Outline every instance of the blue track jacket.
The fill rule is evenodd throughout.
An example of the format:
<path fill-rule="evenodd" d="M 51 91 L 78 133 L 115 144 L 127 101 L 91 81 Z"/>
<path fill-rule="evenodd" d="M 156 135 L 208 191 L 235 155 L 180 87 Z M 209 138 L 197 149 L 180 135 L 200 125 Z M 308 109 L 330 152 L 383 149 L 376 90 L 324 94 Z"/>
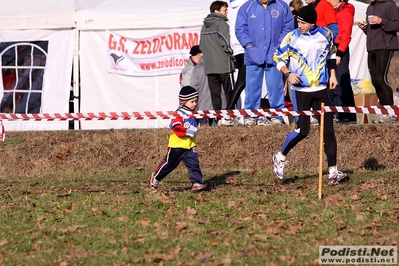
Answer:
<path fill-rule="evenodd" d="M 270 0 L 266 8 L 261 4 L 259 0 L 249 0 L 240 7 L 237 16 L 235 31 L 236 36 L 242 46 L 245 48 L 251 44 L 252 48 L 245 49 L 244 64 L 249 66 L 252 65 L 273 64 L 273 54 L 282 41 L 285 35 L 294 29 L 294 19 L 287 3 L 282 0 Z"/>

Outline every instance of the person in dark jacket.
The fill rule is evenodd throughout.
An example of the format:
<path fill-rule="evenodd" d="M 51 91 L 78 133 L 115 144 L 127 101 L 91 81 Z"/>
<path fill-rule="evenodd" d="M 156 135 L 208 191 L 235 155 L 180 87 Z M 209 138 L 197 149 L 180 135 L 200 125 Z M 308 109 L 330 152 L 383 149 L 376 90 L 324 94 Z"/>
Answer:
<path fill-rule="evenodd" d="M 227 23 L 228 19 L 227 18 L 228 6 L 227 2 L 221 1 L 214 1 L 210 6 L 210 13 L 204 20 L 201 31 L 200 44 L 200 48 L 203 53 L 203 57 L 205 74 L 208 76 L 209 89 L 210 89 L 213 108 L 215 110 L 222 110 L 221 90 L 223 85 L 223 88 L 228 102 L 232 94 L 233 84 L 232 73 L 234 72 L 233 51 L 230 45 L 230 37 L 229 26 Z"/>
<path fill-rule="evenodd" d="M 211 110 L 213 109 L 211 93 L 210 93 L 207 74 L 205 76 L 204 68 L 203 57 L 201 57 L 198 62 L 198 64 L 194 66 L 191 76 L 190 85 L 191 86 L 198 91 L 198 95 L 197 110 Z M 197 120 L 198 126 L 206 124 L 210 126 L 217 126 L 217 121 L 213 118 L 203 118 Z M 224 91 L 221 91 L 222 105 L 223 109 L 226 105 L 225 95 Z"/>
<path fill-rule="evenodd" d="M 395 51 L 399 49 L 399 44 L 397 36 L 397 32 L 399 31 L 399 10 L 396 5 L 392 0 L 372 0 L 366 11 L 366 22 L 360 20 L 358 23 L 359 28 L 362 29 L 367 36 L 366 43 L 368 54 L 368 65 L 372 83 L 375 88 L 380 105 L 393 105 L 393 92 L 387 78 L 390 63 Z M 397 116 L 393 115 L 385 115 L 380 118 L 378 122 L 393 122 L 397 121 Z"/>

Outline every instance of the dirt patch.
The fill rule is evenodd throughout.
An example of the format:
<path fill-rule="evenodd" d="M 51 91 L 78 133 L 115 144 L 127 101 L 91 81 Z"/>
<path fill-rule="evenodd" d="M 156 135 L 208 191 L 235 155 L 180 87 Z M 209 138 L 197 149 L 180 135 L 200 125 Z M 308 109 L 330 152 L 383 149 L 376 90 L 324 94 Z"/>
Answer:
<path fill-rule="evenodd" d="M 17 175 L 49 175 L 58 171 L 67 171 L 80 172 L 124 169 L 141 170 L 149 170 L 154 169 L 166 153 L 168 134 L 168 129 L 134 129 L 130 130 L 84 131 L 8 132 L 6 142 L 0 144 L 2 155 L 1 172 Z M 238 170 L 271 169 L 271 157 L 273 153 L 279 150 L 287 134 L 291 131 L 292 127 L 287 125 L 283 126 L 257 127 L 251 128 L 239 127 L 223 127 L 215 128 L 203 127 L 199 129 L 197 141 L 199 147 L 201 168 L 227 168 Z M 399 124 L 386 125 L 382 124 L 374 125 L 339 125 L 335 126 L 338 145 L 338 160 L 339 168 L 355 170 L 367 167 L 371 169 L 398 169 L 399 155 Z M 293 170 L 317 170 L 319 158 L 319 127 L 315 126 L 307 138 L 299 144 L 288 156 L 289 168 Z M 327 161 L 324 155 L 324 166 Z"/>

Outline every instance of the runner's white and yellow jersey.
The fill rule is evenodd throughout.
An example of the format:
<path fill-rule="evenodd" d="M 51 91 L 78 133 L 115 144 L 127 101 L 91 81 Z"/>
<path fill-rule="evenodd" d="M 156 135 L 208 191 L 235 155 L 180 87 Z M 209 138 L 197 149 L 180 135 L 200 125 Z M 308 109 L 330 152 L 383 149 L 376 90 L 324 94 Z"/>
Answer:
<path fill-rule="evenodd" d="M 289 68 L 290 72 L 300 75 L 300 83 L 291 86 L 293 90 L 304 91 L 308 91 L 308 92 L 321 90 L 326 88 L 329 81 L 329 70 L 327 66 L 327 60 L 334 59 L 336 58 L 336 48 L 333 42 L 333 37 L 331 31 L 327 28 L 315 26 L 303 35 L 298 28 L 287 34 L 278 48 L 275 53 L 273 59 L 277 64 L 278 69 L 285 65 Z"/>

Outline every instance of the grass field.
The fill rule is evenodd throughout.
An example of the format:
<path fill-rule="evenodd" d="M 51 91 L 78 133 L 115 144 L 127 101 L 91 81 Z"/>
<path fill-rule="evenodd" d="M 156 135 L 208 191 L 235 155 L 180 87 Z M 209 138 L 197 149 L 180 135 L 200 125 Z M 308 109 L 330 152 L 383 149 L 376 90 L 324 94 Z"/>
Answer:
<path fill-rule="evenodd" d="M 242 127 L 220 128 L 201 127 L 198 132 L 199 157 L 204 176 L 210 190 L 192 194 L 186 169 L 181 165 L 161 183 L 157 192 L 149 189 L 149 176 L 165 154 L 168 129 L 49 132 L 8 132 L 5 142 L 1 143 L 0 186 L 0 264 L 5 265 L 208 265 L 317 265 L 319 245 L 399 245 L 399 198 L 397 191 L 399 184 L 399 124 L 377 125 L 336 126 L 339 168 L 352 176 L 348 183 L 333 187 L 323 186 L 323 199 L 318 199 L 319 136 L 317 127 L 313 128 L 310 135 L 289 154 L 284 181 L 278 183 L 271 173 L 271 154 L 279 149 L 287 133 L 292 130 L 291 126 L 246 128 Z"/>
<path fill-rule="evenodd" d="M 209 191 L 194 193 L 189 190 L 188 176 L 184 168 L 180 167 L 164 180 L 157 191 L 150 190 L 147 183 L 151 170 L 93 171 L 85 173 L 59 172 L 35 176 L 1 174 L 0 179 L 1 196 L 0 211 L 0 265 L 137 265 L 141 264 L 180 265 L 318 265 L 318 249 L 320 245 L 397 245 L 399 238 L 399 198 L 397 194 L 399 175 L 398 171 L 357 171 L 351 174 L 351 182 L 331 187 L 323 186 L 323 199 L 317 199 L 318 173 L 309 171 L 288 172 L 289 178 L 278 183 L 267 168 L 254 171 L 237 171 L 233 169 L 204 169 L 204 176 L 209 185 Z"/>
<path fill-rule="evenodd" d="M 186 170 L 181 166 L 163 181 L 157 191 L 150 190 L 148 184 L 150 174 L 165 153 L 168 130 L 124 130 L 57 132 L 7 132 L 6 142 L 0 144 L 2 156 L 0 167 L 0 265 L 9 265 L 209 265 L 318 265 L 318 251 L 320 245 L 398 245 L 399 239 L 399 139 L 398 124 L 388 125 L 336 126 L 339 167 L 349 173 L 352 179 L 347 183 L 333 187 L 323 186 L 323 199 L 318 200 L 318 130 L 313 130 L 307 139 L 300 143 L 290 155 L 286 170 L 287 179 L 278 183 L 271 174 L 271 154 L 279 149 L 291 127 L 246 128 L 200 128 L 198 134 L 201 167 L 210 190 L 199 193 L 191 193 Z M 394 90 L 399 87 L 399 57 L 397 53 L 390 66 L 389 79 Z"/>

